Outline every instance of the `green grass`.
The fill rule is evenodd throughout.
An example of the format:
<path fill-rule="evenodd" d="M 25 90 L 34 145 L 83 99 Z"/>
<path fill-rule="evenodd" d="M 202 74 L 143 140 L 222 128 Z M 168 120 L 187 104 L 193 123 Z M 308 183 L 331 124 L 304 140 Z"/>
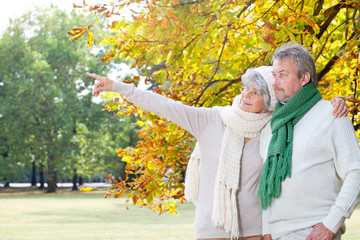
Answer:
<path fill-rule="evenodd" d="M 159 215 L 150 211 L 146 208 L 141 208 L 137 206 L 129 205 L 130 210 L 126 210 L 126 205 L 123 199 L 104 198 L 105 189 L 98 192 L 80 193 L 74 194 L 69 190 L 63 191 L 57 194 L 40 194 L 35 191 L 31 194 L 27 193 L 21 193 L 15 194 L 0 192 L 0 240 L 6 240 L 49 239 L 53 240 L 62 239 L 71 240 L 69 239 L 85 240 L 134 239 L 156 239 L 163 240 L 178 239 L 183 240 L 194 239 L 194 231 L 193 227 L 194 217 L 194 207 L 191 203 L 181 204 L 179 208 L 179 216 L 167 214 Z"/>
<path fill-rule="evenodd" d="M 360 205 L 358 205 L 358 206 L 353 213 L 350 219 L 348 219 L 345 221 L 346 225 L 346 231 L 342 238 L 342 240 L 360 240 Z"/>
<path fill-rule="evenodd" d="M 146 208 L 130 205 L 130 210 L 126 210 L 126 205 L 123 199 L 104 198 L 105 189 L 101 189 L 87 193 L 79 192 L 75 193 L 68 189 L 63 189 L 55 194 L 46 194 L 41 191 L 31 188 L 25 189 L 0 189 L 0 240 L 16 240 L 41 239 L 54 240 L 63 239 L 70 240 L 74 239 L 81 240 L 113 240 L 117 239 L 126 240 L 138 239 L 165 240 L 194 240 L 194 207 L 191 203 L 179 204 L 179 216 L 164 214 L 159 216 Z M 347 221 L 347 231 L 342 240 L 360 240 L 360 208 L 358 207 L 351 219 Z"/>

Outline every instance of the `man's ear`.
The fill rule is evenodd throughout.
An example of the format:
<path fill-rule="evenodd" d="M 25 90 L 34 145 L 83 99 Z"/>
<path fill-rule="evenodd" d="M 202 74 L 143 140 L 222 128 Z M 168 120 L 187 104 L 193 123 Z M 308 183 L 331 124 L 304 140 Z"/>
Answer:
<path fill-rule="evenodd" d="M 302 86 L 304 86 L 308 83 L 310 82 L 311 78 L 310 74 L 311 73 L 307 72 L 305 73 L 304 73 L 301 80 L 302 84 Z"/>

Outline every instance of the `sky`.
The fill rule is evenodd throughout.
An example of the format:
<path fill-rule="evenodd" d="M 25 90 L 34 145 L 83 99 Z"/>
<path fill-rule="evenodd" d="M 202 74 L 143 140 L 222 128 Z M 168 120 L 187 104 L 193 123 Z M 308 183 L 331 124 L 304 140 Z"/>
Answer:
<path fill-rule="evenodd" d="M 80 6 L 83 6 L 83 0 L 14 0 L 10 1 L 6 0 L 0 0 L 1 4 L 0 11 L 0 34 L 5 30 L 9 22 L 9 18 L 14 18 L 19 17 L 23 14 L 29 10 L 34 9 L 34 6 L 49 6 L 52 4 L 57 5 L 59 8 L 70 11 L 73 9 L 73 4 Z M 85 0 L 86 4 L 93 5 L 104 3 L 108 3 L 110 1 L 102 0 Z M 125 14 L 128 15 L 130 14 Z"/>
<path fill-rule="evenodd" d="M 19 17 L 28 11 L 35 8 L 35 6 L 49 6 L 52 4 L 57 5 L 61 9 L 69 11 L 73 10 L 73 4 L 81 6 L 83 5 L 83 0 L 14 0 L 10 1 L 6 0 L 0 0 L 2 4 L 0 8 L 0 36 L 7 27 L 9 23 L 9 19 L 11 18 L 13 19 Z M 137 75 L 136 69 L 130 69 L 126 64 L 121 64 L 121 71 L 117 73 L 112 73 L 110 77 L 115 76 L 122 78 L 128 74 Z M 106 2 L 105 0 L 85 0 L 86 4 L 93 5 Z M 141 88 L 146 88 L 146 86 L 143 86 L 143 83 L 141 83 Z"/>
<path fill-rule="evenodd" d="M 34 6 L 50 6 L 52 3 L 58 6 L 59 8 L 64 9 L 71 11 L 73 7 L 73 2 L 77 5 L 82 5 L 82 0 L 14 0 L 10 1 L 6 0 L 1 0 L 2 4 L 0 10 L 0 34 L 5 30 L 9 23 L 9 19 L 11 18 L 13 19 L 20 16 L 29 10 L 34 8 Z"/>

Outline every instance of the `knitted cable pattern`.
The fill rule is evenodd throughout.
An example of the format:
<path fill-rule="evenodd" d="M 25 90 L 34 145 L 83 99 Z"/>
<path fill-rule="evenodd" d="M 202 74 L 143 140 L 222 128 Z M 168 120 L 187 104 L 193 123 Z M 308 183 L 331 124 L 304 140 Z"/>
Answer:
<path fill-rule="evenodd" d="M 241 95 L 235 96 L 232 106 L 222 107 L 217 107 L 222 120 L 226 126 L 221 146 L 219 164 L 214 189 L 214 201 L 212 215 L 212 221 L 215 226 L 221 226 L 235 238 L 239 236 L 239 223 L 236 194 L 239 187 L 242 152 L 244 145 L 244 138 L 252 138 L 256 137 L 271 118 L 271 114 L 276 104 L 276 100 L 274 91 L 271 86 L 274 79 L 271 71 L 273 67 L 267 66 L 263 66 L 255 69 L 263 78 L 268 86 L 270 97 L 270 104 L 268 109 L 270 112 L 260 114 L 245 112 L 240 109 L 240 105 Z M 192 201 L 196 206 L 198 197 L 200 182 L 200 149 L 197 143 L 188 163 L 185 181 L 185 198 Z"/>
<path fill-rule="evenodd" d="M 226 231 L 230 232 L 232 237 L 239 237 L 239 228 L 238 213 L 236 195 L 239 188 L 241 159 L 244 145 L 244 138 L 253 138 L 260 134 L 261 129 L 271 120 L 271 113 L 254 113 L 242 111 L 240 107 L 241 94 L 234 98 L 232 106 L 230 106 L 219 108 L 220 115 L 226 126 L 221 146 L 220 157 L 217 175 L 215 183 L 214 200 L 212 218 L 214 226 L 222 226 Z"/>
<path fill-rule="evenodd" d="M 281 182 L 285 180 L 287 177 L 291 177 L 292 142 L 293 136 L 293 129 L 296 123 L 323 97 L 312 82 L 307 84 L 294 95 L 286 104 L 278 103 L 275 108 L 271 122 L 272 136 L 269 146 L 266 160 L 263 167 L 259 185 L 258 196 L 261 200 L 261 205 L 262 209 L 266 210 L 274 198 L 279 198 L 281 190 Z"/>

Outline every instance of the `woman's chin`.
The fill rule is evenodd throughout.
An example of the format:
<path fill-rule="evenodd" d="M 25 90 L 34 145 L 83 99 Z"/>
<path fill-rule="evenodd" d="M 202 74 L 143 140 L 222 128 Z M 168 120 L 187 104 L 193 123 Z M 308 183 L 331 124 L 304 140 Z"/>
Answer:
<path fill-rule="evenodd" d="M 241 110 L 246 112 L 250 112 L 250 106 L 245 104 L 241 104 L 240 107 Z"/>

